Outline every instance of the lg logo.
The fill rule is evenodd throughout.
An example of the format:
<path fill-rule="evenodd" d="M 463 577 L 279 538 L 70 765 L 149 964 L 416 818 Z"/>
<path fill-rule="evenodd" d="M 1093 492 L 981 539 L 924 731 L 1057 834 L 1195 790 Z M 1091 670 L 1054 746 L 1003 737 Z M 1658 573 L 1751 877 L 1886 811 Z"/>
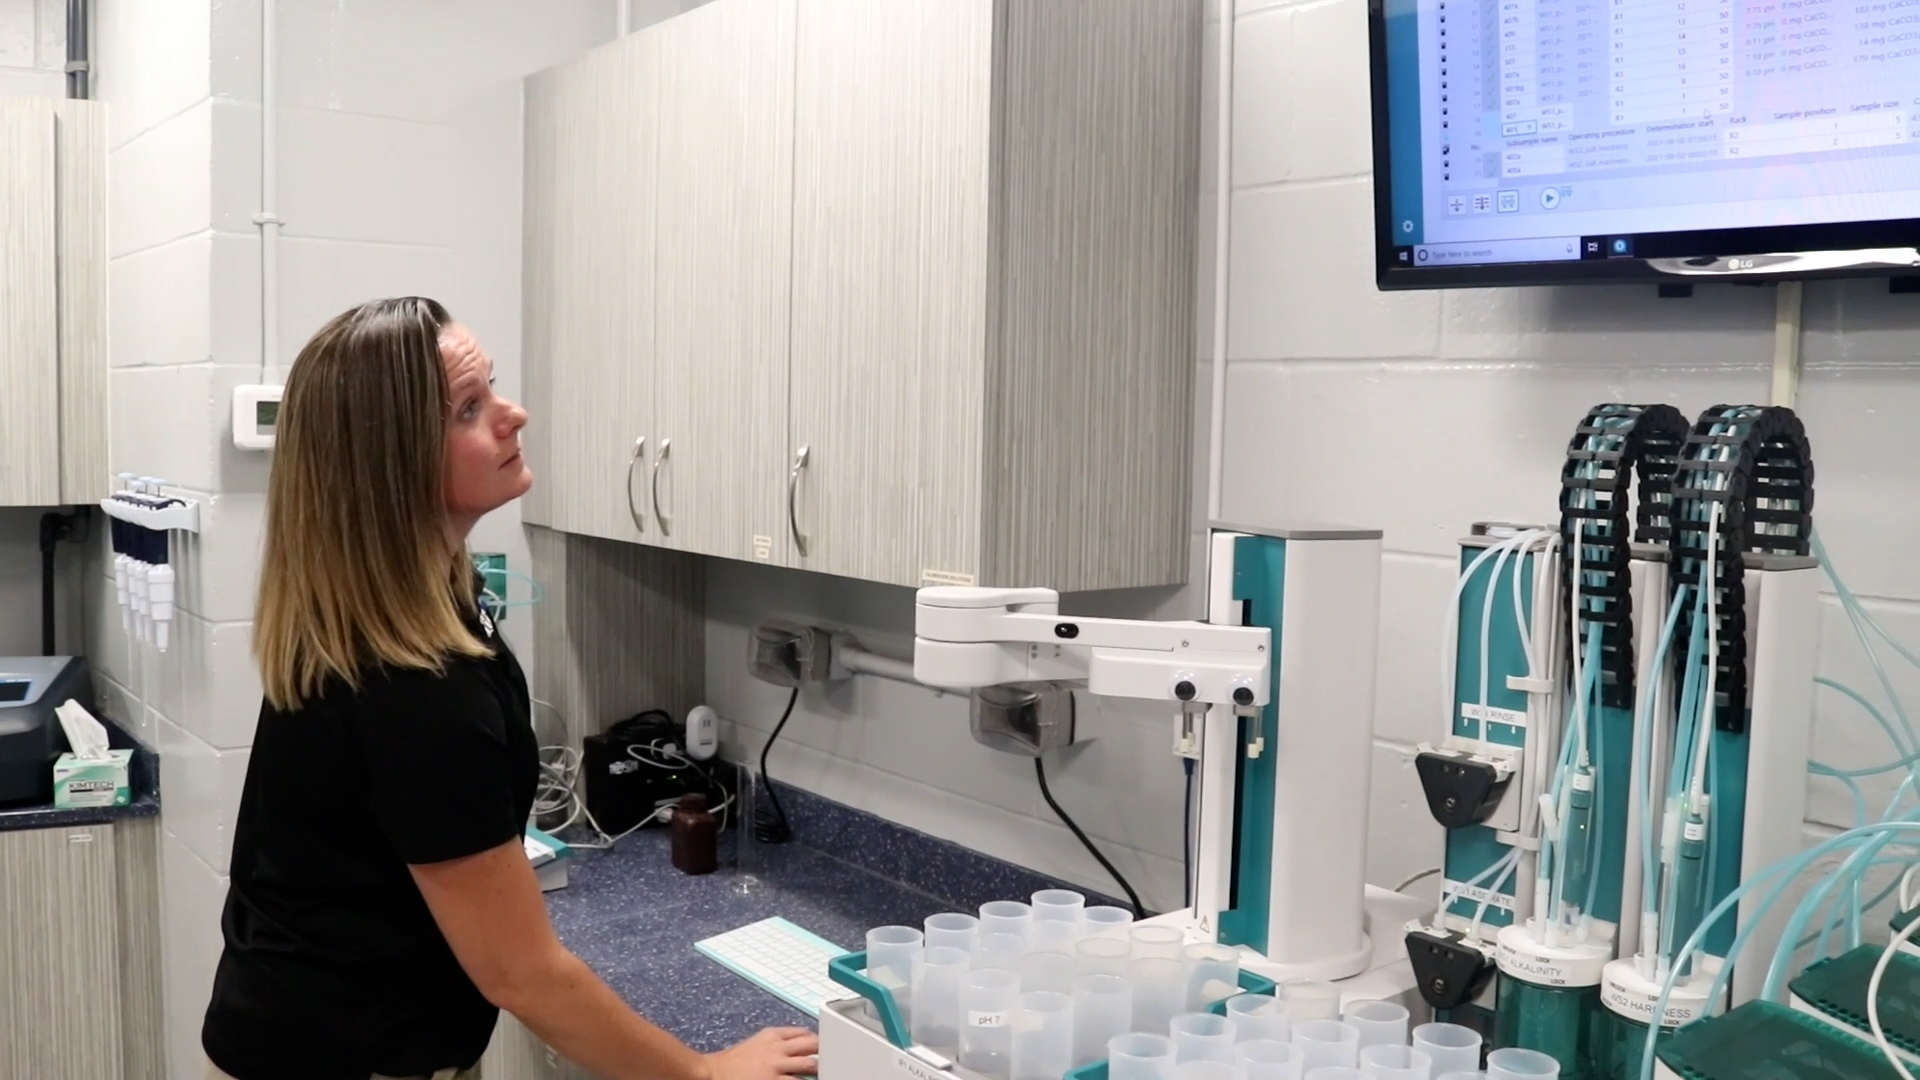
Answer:
<path fill-rule="evenodd" d="M 1748 259 L 1732 258 L 1728 260 L 1728 268 L 1732 270 L 1743 270 L 1755 268 L 1756 260 Z"/>

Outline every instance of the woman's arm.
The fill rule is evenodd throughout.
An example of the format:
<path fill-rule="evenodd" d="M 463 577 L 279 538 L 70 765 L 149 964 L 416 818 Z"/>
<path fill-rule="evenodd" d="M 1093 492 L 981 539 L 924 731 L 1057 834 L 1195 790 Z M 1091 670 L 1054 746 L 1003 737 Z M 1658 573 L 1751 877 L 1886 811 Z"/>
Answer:
<path fill-rule="evenodd" d="M 540 1038 L 571 1061 L 608 1080 L 766 1080 L 814 1072 L 817 1042 L 812 1033 L 798 1029 L 773 1029 L 719 1054 L 700 1055 L 632 1011 L 581 961 L 563 947 L 554 934 L 534 873 L 518 839 L 477 855 L 409 868 L 439 927 L 466 973 L 490 1002 L 515 1016 Z"/>

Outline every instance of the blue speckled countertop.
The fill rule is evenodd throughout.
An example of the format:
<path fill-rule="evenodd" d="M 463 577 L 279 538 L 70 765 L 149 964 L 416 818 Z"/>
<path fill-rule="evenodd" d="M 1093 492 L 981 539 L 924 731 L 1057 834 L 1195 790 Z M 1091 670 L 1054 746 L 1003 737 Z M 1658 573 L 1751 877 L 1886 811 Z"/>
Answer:
<path fill-rule="evenodd" d="M 715 1051 L 768 1026 L 815 1026 L 812 1019 L 693 950 L 695 942 L 777 914 L 851 951 L 863 947 L 867 930 L 880 925 L 920 925 L 929 914 L 972 909 L 988 899 L 1024 898 L 1039 888 L 1063 887 L 1059 882 L 782 785 L 781 793 L 797 837 L 784 846 L 748 842 L 748 873 L 738 867 L 735 834 L 722 834 L 720 871 L 694 878 L 672 869 L 668 830 L 651 827 L 624 838 L 610 853 L 576 849 L 566 888 L 546 894 L 549 911 L 563 943 L 583 959 L 632 1007 L 698 1050 Z M 915 866 L 915 888 L 876 871 Z M 1110 903 L 1109 899 L 1089 893 L 1089 903 Z"/>

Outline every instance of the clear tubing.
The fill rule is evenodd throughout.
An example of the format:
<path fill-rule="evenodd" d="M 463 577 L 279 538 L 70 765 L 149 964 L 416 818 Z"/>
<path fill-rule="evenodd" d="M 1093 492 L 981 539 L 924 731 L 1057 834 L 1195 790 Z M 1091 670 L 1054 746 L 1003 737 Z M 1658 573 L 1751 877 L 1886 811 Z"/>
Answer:
<path fill-rule="evenodd" d="M 1493 608 L 1502 569 L 1522 537 L 1516 537 L 1501 546 L 1499 554 L 1489 575 L 1484 600 L 1480 631 L 1479 652 L 1479 689 L 1478 702 L 1483 707 L 1487 706 L 1490 675 L 1490 640 Z M 1481 738 L 1485 739 L 1485 720 L 1480 721 Z"/>
<path fill-rule="evenodd" d="M 1668 655 L 1688 591 L 1685 585 L 1678 588 L 1670 606 L 1653 662 L 1653 678 L 1643 683 L 1635 724 L 1634 770 L 1642 780 L 1636 791 L 1641 828 L 1642 888 L 1642 915 L 1639 953 L 1640 975 L 1650 979 L 1657 941 L 1659 873 L 1653 833 L 1652 778 L 1653 713 L 1658 703 Z"/>
<path fill-rule="evenodd" d="M 1680 957 L 1689 957 L 1697 951 L 1706 933 L 1749 893 L 1771 882 L 1771 888 L 1746 929 L 1738 936 L 1709 993 L 1708 1000 L 1718 1000 L 1731 976 L 1737 958 L 1752 930 L 1763 922 L 1765 914 L 1804 868 L 1821 857 L 1871 837 L 1891 833 L 1920 831 L 1920 821 L 1904 820 L 1878 823 L 1843 833 L 1789 858 L 1763 868 L 1735 888 L 1712 909 L 1681 947 Z M 1664 979 L 1661 993 L 1653 1011 L 1655 1017 L 1664 1017 L 1677 979 L 1670 972 Z M 1654 1057 L 1657 1040 L 1647 1039 L 1638 1080 L 1653 1080 Z"/>
<path fill-rule="evenodd" d="M 1895 690 L 1864 630 L 1871 628 L 1911 664 L 1920 668 L 1920 659 L 1895 639 L 1861 605 L 1839 576 L 1826 552 L 1819 530 L 1813 530 L 1810 540 L 1813 552 L 1818 559 L 1848 612 L 1850 624 L 1860 639 L 1879 680 L 1907 734 L 1909 747 L 1920 748 L 1920 740 Z"/>
<path fill-rule="evenodd" d="M 1778 991 L 1798 942 L 1814 912 L 1828 900 L 1838 882 L 1850 878 L 1857 883 L 1859 875 L 1872 865 L 1875 856 L 1891 842 L 1892 837 L 1883 837 L 1861 847 L 1801 899 L 1788 923 L 1770 964 L 1761 996 L 1765 1000 L 1777 1000 Z"/>
<path fill-rule="evenodd" d="M 1444 720 L 1444 731 L 1451 733 L 1454 725 L 1458 688 L 1456 684 L 1457 646 L 1459 633 L 1460 603 L 1467 583 L 1479 567 L 1513 542 L 1509 539 L 1483 550 L 1466 567 L 1457 578 L 1442 626 L 1441 680 Z"/>

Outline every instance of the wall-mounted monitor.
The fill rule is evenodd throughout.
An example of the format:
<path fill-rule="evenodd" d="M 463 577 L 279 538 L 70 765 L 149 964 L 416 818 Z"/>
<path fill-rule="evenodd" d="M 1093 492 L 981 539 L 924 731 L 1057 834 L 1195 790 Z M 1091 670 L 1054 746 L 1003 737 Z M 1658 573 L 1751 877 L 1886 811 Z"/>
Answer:
<path fill-rule="evenodd" d="M 1920 273 L 1920 0 L 1370 0 L 1378 283 L 1385 289 L 1535 284 L 1599 280 L 1711 281 L 1718 277 L 1781 278 Z"/>

